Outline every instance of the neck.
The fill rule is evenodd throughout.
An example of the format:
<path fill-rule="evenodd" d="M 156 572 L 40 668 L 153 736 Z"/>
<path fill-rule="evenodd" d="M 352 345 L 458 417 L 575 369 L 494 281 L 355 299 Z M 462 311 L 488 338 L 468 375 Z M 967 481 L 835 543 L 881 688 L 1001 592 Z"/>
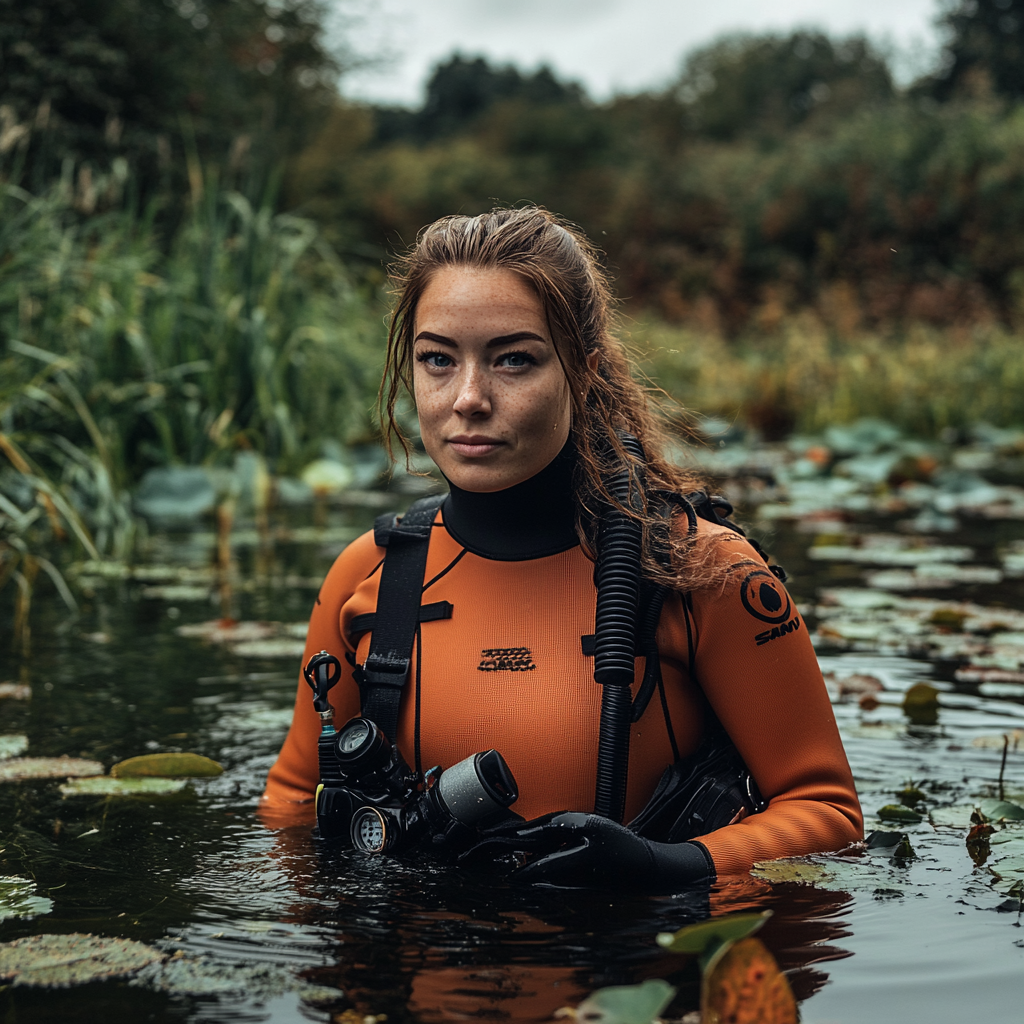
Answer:
<path fill-rule="evenodd" d="M 515 561 L 545 557 L 570 549 L 579 543 L 575 530 L 576 510 L 573 488 L 573 471 L 577 459 L 571 438 L 551 463 L 532 478 L 504 490 L 486 493 L 466 491 L 449 482 L 450 492 L 443 505 L 444 525 L 452 537 L 474 554 L 499 561 Z"/>

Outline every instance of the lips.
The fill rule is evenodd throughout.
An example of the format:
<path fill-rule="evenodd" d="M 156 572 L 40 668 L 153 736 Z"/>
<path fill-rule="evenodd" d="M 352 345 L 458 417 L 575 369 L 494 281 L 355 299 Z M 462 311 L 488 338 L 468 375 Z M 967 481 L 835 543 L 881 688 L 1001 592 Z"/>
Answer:
<path fill-rule="evenodd" d="M 503 445 L 502 441 L 481 435 L 458 435 L 451 438 L 447 442 L 451 450 L 460 455 L 470 458 L 479 458 L 488 455 Z"/>

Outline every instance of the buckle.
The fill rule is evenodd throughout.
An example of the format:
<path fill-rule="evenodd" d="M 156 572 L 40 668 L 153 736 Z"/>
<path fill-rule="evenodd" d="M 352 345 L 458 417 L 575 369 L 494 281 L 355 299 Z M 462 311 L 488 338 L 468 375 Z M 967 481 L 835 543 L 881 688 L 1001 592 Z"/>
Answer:
<path fill-rule="evenodd" d="M 411 658 L 401 658 L 389 655 L 370 655 L 363 664 L 362 671 L 364 685 L 391 687 L 401 689 L 404 685 L 411 663 Z"/>

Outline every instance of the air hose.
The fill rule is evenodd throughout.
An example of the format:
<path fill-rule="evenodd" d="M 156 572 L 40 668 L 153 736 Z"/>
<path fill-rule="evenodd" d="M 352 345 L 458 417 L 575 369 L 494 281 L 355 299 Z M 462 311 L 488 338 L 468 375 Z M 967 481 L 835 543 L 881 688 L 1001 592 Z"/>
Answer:
<path fill-rule="evenodd" d="M 641 569 L 642 535 L 641 524 L 610 504 L 601 516 L 597 541 L 598 552 L 594 573 L 597 596 L 595 624 L 595 681 L 603 687 L 594 812 L 621 823 L 624 815 L 632 712 L 631 686 L 634 680 L 637 615 Z M 604 480 L 610 495 L 623 507 L 639 507 L 642 502 L 642 479 L 628 464 Z M 643 465 L 645 454 L 636 437 L 622 433 L 619 438 L 628 455 Z"/>

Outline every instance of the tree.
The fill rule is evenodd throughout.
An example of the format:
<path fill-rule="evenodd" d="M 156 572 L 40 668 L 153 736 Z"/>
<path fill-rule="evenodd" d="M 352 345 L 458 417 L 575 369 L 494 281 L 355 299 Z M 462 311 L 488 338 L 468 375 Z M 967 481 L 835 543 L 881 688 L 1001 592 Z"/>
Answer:
<path fill-rule="evenodd" d="M 145 172 L 167 157 L 171 140 L 191 135 L 200 155 L 222 159 L 237 138 L 258 136 L 275 151 L 284 151 L 305 130 L 324 95 L 331 95 L 339 63 L 324 43 L 325 0 L 32 0 L 0 0 L 0 90 L 9 120 L 31 126 L 35 174 L 51 175 L 65 158 L 104 162 L 116 153 L 127 155 Z"/>
<path fill-rule="evenodd" d="M 560 82 L 548 67 L 543 66 L 531 74 L 525 74 L 513 66 L 494 66 L 482 57 L 468 58 L 456 53 L 447 61 L 436 66 L 427 84 L 424 104 L 419 110 L 411 111 L 400 108 L 384 108 L 378 111 L 378 139 L 383 142 L 404 138 L 425 142 L 458 133 L 473 127 L 495 104 L 504 101 L 518 101 L 529 106 L 543 106 L 568 103 L 579 106 L 585 97 L 579 84 Z"/>
<path fill-rule="evenodd" d="M 932 80 L 934 94 L 940 99 L 947 99 L 959 93 L 982 95 L 991 92 L 1014 99 L 1024 96 L 1024 0 L 951 0 L 940 20 L 948 35 L 943 64 Z"/>
<path fill-rule="evenodd" d="M 776 137 L 819 113 L 843 114 L 872 101 L 891 98 L 894 86 L 886 62 L 862 36 L 835 41 L 820 33 L 800 31 L 787 36 L 730 35 L 688 56 L 674 91 L 688 111 L 688 124 L 697 134 L 722 141 L 748 135 Z"/>

